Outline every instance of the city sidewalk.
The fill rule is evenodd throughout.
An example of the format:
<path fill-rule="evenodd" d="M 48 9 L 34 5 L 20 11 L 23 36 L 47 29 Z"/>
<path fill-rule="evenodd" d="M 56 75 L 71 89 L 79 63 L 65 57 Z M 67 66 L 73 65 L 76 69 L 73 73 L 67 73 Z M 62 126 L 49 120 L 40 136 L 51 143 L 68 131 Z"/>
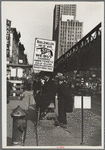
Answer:
<path fill-rule="evenodd" d="M 11 114 L 16 107 L 19 106 L 24 110 L 27 112 L 28 112 L 29 107 L 30 103 L 35 103 L 32 98 L 32 92 L 28 91 L 26 91 L 23 93 L 24 97 L 23 100 L 10 100 L 8 104 L 7 105 L 7 146 L 11 146 L 12 139 L 12 135 L 13 123 L 13 117 L 12 119 Z"/>
<path fill-rule="evenodd" d="M 59 148 L 59 146 L 82 146 L 81 143 L 82 142 L 81 135 L 81 122 L 82 124 L 81 117 L 81 109 L 73 109 L 75 110 L 71 113 L 67 113 L 67 129 L 65 129 L 61 127 L 56 127 L 54 124 L 54 120 L 47 120 L 47 118 L 53 117 L 56 115 L 53 113 L 49 113 L 45 116 L 43 120 L 38 120 L 37 127 L 36 129 L 35 120 L 35 112 L 34 105 L 30 105 L 28 121 L 28 125 L 25 143 L 25 146 L 55 146 Z M 101 146 L 101 112 L 101 102 L 99 98 L 95 97 L 93 97 L 92 100 L 92 104 L 91 109 L 84 109 L 84 123 L 83 142 L 84 142 L 83 146 Z M 37 134 L 37 142 L 36 139 L 36 132 Z"/>
<path fill-rule="evenodd" d="M 81 110 L 77 109 L 76 109 L 70 114 L 71 113 L 67 113 L 67 129 L 65 129 L 61 127 L 56 127 L 54 126 L 54 122 L 53 120 L 49 121 L 50 120 L 44 120 L 38 121 L 37 129 L 38 135 L 38 146 L 82 146 L 81 143 L 82 142 L 81 135 Z M 97 115 L 92 112 L 93 111 L 88 110 L 84 110 L 84 131 L 83 138 L 84 146 L 100 146 L 101 144 L 101 120 L 100 116 Z"/>
<path fill-rule="evenodd" d="M 35 102 L 32 95 L 32 92 L 30 92 L 26 91 L 24 94 L 25 96 L 23 100 L 21 101 L 10 101 L 10 103 L 6 105 L 8 105 L 7 110 L 8 114 L 7 131 L 8 140 L 7 145 L 10 146 L 12 135 L 12 125 L 13 121 L 10 115 L 14 108 L 15 109 L 19 104 L 22 109 L 28 110 L 27 126 L 25 143 L 24 146 L 59 146 L 81 146 L 81 109 L 73 109 L 75 110 L 71 113 L 67 113 L 67 129 L 66 129 L 59 127 L 54 126 L 54 120 L 47 120 L 47 116 L 54 116 L 54 113 L 48 113 L 46 117 L 42 120 L 38 121 L 37 125 L 37 129 L 36 127 L 36 123 Z M 85 109 L 84 112 L 84 135 L 83 133 L 84 146 L 101 146 L 101 117 L 100 115 L 101 109 L 100 105 L 101 107 L 100 99 L 95 97 L 95 98 L 92 99 L 92 108 L 90 109 Z M 30 102 L 29 99 L 29 94 L 30 96 Z M 37 136 L 36 138 L 36 134 L 37 132 Z"/>
<path fill-rule="evenodd" d="M 37 132 L 38 146 L 82 146 L 81 144 L 82 140 L 81 135 L 81 123 L 82 125 L 81 116 L 81 109 L 73 109 L 75 110 L 71 113 L 67 113 L 67 129 L 61 128 L 63 127 L 58 127 L 54 126 L 54 120 L 47 120 L 47 117 L 54 117 L 54 113 L 48 113 L 44 118 L 44 120 L 42 120 L 38 121 L 37 126 Z M 84 146 L 101 146 L 101 107 L 100 99 L 96 97 L 93 97 L 92 100 L 91 109 L 84 109 L 84 114 L 83 119 L 84 125 L 83 123 L 84 128 L 83 135 L 83 140 Z"/>

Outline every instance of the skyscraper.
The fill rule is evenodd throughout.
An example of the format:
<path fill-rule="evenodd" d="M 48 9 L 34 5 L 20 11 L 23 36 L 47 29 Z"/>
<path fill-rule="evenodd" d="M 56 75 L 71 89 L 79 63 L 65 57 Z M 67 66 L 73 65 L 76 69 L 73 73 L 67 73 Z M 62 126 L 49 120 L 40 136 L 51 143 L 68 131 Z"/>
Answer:
<path fill-rule="evenodd" d="M 53 29 L 53 40 L 57 41 L 56 42 L 56 45 L 55 60 L 65 53 L 68 50 L 77 42 L 82 38 L 83 23 L 78 21 L 77 19 L 76 21 L 76 5 L 71 5 L 65 4 L 63 5 L 55 5 L 54 12 Z"/>

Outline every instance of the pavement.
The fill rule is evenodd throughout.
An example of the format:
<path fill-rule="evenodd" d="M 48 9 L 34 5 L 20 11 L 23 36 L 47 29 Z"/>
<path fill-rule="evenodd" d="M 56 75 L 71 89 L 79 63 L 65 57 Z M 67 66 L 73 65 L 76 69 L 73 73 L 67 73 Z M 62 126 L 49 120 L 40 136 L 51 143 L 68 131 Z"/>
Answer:
<path fill-rule="evenodd" d="M 7 105 L 7 146 L 12 146 L 11 142 L 12 144 L 12 137 L 13 123 L 13 117 L 12 119 L 11 114 L 16 107 L 19 106 L 24 110 L 27 112 L 29 112 L 30 103 L 31 105 L 34 104 L 35 106 L 35 102 L 33 98 L 32 93 L 31 91 L 26 91 L 23 93 L 24 97 L 23 100 L 10 100 L 8 104 Z M 28 125 L 28 121 L 27 119 L 27 123 Z"/>
<path fill-rule="evenodd" d="M 67 113 L 67 128 L 57 127 L 54 124 L 54 120 L 47 120 L 47 117 L 57 115 L 53 113 L 48 113 L 44 118 L 43 120 L 38 120 L 37 125 L 36 123 L 36 119 L 35 102 L 31 91 L 25 91 L 23 100 L 10 100 L 10 101 L 7 105 L 7 146 L 11 146 L 12 138 L 13 118 L 12 120 L 11 114 L 15 108 L 19 105 L 20 105 L 20 107 L 28 112 L 27 123 L 26 135 L 25 139 L 24 146 L 55 146 L 58 148 L 64 148 L 64 146 L 81 146 L 82 138 L 81 137 L 82 130 L 81 126 L 82 122 L 81 115 L 81 109 L 74 109 L 72 113 Z M 101 99 L 97 97 L 92 97 L 92 102 L 91 109 L 84 109 L 83 122 L 84 127 L 83 132 L 83 144 L 82 146 L 101 146 Z"/>

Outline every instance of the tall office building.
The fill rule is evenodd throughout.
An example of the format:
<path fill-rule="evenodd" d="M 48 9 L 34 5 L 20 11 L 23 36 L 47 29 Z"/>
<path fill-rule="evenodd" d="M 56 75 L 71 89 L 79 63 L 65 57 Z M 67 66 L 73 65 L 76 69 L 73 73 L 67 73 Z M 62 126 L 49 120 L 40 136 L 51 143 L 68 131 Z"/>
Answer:
<path fill-rule="evenodd" d="M 65 53 L 68 50 L 77 42 L 82 38 L 83 28 L 83 23 L 78 21 L 77 19 L 76 21 L 76 5 L 71 5 L 66 4 L 62 5 L 55 5 L 54 12 L 53 29 L 53 40 L 57 41 L 56 42 L 56 45 L 55 60 Z"/>

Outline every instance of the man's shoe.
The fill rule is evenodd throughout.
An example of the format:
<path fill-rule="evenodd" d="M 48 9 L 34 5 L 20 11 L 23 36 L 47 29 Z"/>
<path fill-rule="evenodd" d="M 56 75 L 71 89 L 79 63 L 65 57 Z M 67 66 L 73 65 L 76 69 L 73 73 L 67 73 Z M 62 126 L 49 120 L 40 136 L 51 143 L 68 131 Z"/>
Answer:
<path fill-rule="evenodd" d="M 54 124 L 56 127 L 60 126 L 59 123 L 59 122 L 60 121 L 56 120 L 55 119 Z"/>
<path fill-rule="evenodd" d="M 67 128 L 67 125 L 62 123 L 60 123 L 60 126 L 64 128 Z"/>

